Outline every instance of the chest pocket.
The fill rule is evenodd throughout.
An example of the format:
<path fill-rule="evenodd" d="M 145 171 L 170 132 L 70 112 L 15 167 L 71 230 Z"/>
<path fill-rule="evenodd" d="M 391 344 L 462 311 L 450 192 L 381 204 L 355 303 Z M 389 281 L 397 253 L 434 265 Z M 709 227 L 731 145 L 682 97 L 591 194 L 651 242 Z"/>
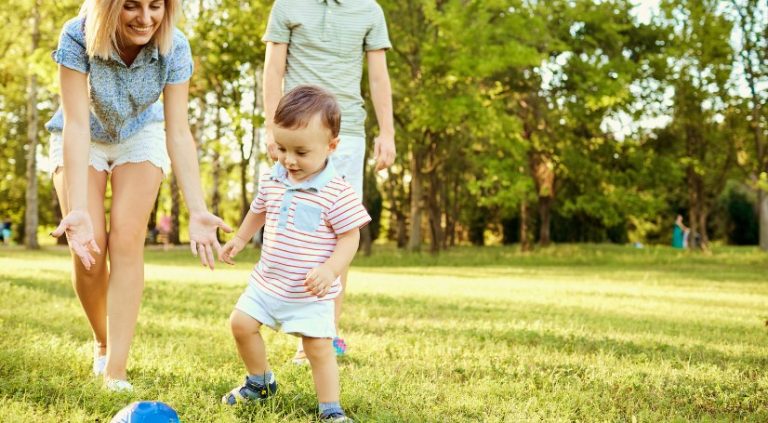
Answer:
<path fill-rule="evenodd" d="M 299 202 L 296 205 L 294 216 L 294 227 L 300 231 L 309 232 L 314 232 L 318 227 L 321 221 L 322 208 Z"/>

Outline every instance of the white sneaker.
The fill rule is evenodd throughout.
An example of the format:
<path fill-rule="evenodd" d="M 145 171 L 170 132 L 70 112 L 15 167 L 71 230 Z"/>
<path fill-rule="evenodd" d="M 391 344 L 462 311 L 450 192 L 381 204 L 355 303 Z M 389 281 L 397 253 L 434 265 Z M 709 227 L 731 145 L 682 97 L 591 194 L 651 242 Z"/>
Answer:
<path fill-rule="evenodd" d="M 115 392 L 133 392 L 133 385 L 125 380 L 114 379 L 110 379 L 105 382 L 105 387 L 108 391 Z"/>
<path fill-rule="evenodd" d="M 308 359 L 303 349 L 298 349 L 293 357 L 291 362 L 295 365 L 300 366 L 308 365 L 309 363 Z"/>
<path fill-rule="evenodd" d="M 107 356 L 99 356 L 95 355 L 93 360 L 93 364 L 92 371 L 95 376 L 100 376 L 104 374 L 105 369 L 107 360 Z"/>

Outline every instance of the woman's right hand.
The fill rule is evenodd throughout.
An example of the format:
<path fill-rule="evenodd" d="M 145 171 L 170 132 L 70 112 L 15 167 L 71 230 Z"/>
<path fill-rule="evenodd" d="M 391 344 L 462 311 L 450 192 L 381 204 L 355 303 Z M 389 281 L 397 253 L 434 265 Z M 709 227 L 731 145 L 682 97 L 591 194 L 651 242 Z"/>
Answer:
<path fill-rule="evenodd" d="M 69 245 L 81 261 L 84 267 L 88 270 L 96 262 L 91 251 L 99 255 L 101 252 L 94 238 L 92 222 L 90 216 L 86 211 L 78 210 L 73 210 L 64 217 L 59 225 L 50 235 L 56 237 L 66 234 Z"/>

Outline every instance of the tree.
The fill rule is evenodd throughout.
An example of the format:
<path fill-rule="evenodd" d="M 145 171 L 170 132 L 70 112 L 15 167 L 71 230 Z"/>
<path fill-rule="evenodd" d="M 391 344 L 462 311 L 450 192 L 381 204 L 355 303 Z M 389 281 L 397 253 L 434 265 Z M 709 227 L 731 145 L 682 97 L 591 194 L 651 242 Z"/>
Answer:
<path fill-rule="evenodd" d="M 28 76 L 29 80 L 27 91 L 27 137 L 28 143 L 26 175 L 27 179 L 25 222 L 25 244 L 28 249 L 39 249 L 39 244 L 37 239 L 38 217 L 38 194 L 37 167 L 38 125 L 37 96 L 38 87 L 37 76 L 32 69 Z M 40 41 L 40 1 L 36 0 L 32 7 L 31 28 L 31 51 L 33 55 L 37 49 Z"/>
<path fill-rule="evenodd" d="M 707 225 L 711 209 L 725 186 L 726 178 L 735 163 L 735 151 L 731 138 L 721 130 L 722 113 L 728 103 L 727 83 L 732 70 L 733 52 L 727 40 L 731 30 L 731 24 L 722 14 L 718 14 L 719 1 L 686 1 L 678 0 L 666 2 L 662 6 L 675 34 L 667 54 L 675 58 L 668 72 L 670 85 L 674 88 L 673 119 L 671 129 L 683 143 L 681 162 L 685 167 L 688 196 L 689 227 L 702 248 L 708 248 L 709 240 Z"/>
<path fill-rule="evenodd" d="M 759 88 L 768 81 L 768 70 L 765 65 L 768 61 L 768 3 L 764 0 L 731 0 L 731 14 L 735 20 L 739 43 L 737 47 L 739 60 L 742 74 L 746 81 L 749 91 L 749 97 L 751 113 L 748 119 L 748 124 L 752 131 L 754 150 L 754 159 L 752 168 L 750 173 L 751 179 L 757 190 L 758 197 L 759 242 L 761 250 L 768 251 L 768 147 L 765 139 L 766 117 L 763 106 L 768 97 L 765 91 Z"/>

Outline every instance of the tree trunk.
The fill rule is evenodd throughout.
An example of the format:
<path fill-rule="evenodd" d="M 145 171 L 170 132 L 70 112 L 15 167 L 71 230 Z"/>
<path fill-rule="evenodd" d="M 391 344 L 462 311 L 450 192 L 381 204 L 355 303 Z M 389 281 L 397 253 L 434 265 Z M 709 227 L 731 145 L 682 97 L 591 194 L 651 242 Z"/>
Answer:
<path fill-rule="evenodd" d="M 538 208 L 539 212 L 540 224 L 539 241 L 540 245 L 545 246 L 549 245 L 551 242 L 550 224 L 551 214 L 551 206 L 552 198 L 548 196 L 540 196 Z"/>
<path fill-rule="evenodd" d="M 455 239 L 456 223 L 459 213 L 458 207 L 459 203 L 458 199 L 459 197 L 459 183 L 455 177 L 451 186 L 452 193 L 449 195 L 448 190 L 450 190 L 446 187 L 444 198 L 445 198 L 444 210 L 446 211 L 446 226 L 444 236 L 444 249 L 455 246 Z"/>
<path fill-rule="evenodd" d="M 707 229 L 708 209 L 702 201 L 699 212 L 699 218 L 700 236 L 699 245 L 700 249 L 704 251 L 709 251 L 709 241 Z"/>
<path fill-rule="evenodd" d="M 390 174 L 385 183 L 385 189 L 390 199 L 390 215 L 388 233 L 388 239 L 395 240 L 398 248 L 405 248 L 407 244 L 407 218 L 403 210 L 404 204 L 408 200 L 401 197 L 402 189 L 402 176 L 395 173 L 394 170 L 390 170 Z"/>
<path fill-rule="evenodd" d="M 51 183 L 51 206 L 54 213 L 55 218 L 55 222 L 60 222 L 63 218 L 61 208 L 55 188 Z M 64 246 L 68 244 L 66 236 L 61 236 L 56 239 L 56 245 L 60 245 Z"/>
<path fill-rule="evenodd" d="M 529 154 L 529 164 L 530 168 L 537 192 L 539 207 L 538 206 L 540 228 L 539 233 L 539 241 L 540 245 L 545 246 L 549 245 L 551 241 L 550 232 L 550 222 L 551 206 L 554 195 L 554 183 L 555 177 L 554 166 L 550 157 L 546 152 L 533 150 Z"/>
<path fill-rule="evenodd" d="M 431 240 L 430 251 L 433 254 L 437 254 L 441 248 L 443 240 L 443 232 L 441 218 L 442 215 L 440 209 L 438 195 L 439 186 L 438 177 L 434 169 L 430 174 L 430 181 L 428 195 L 428 208 Z"/>
<path fill-rule="evenodd" d="M 739 53 L 743 61 L 745 79 L 750 90 L 752 107 L 750 125 L 753 132 L 756 160 L 756 176 L 759 178 L 761 172 L 768 172 L 768 149 L 763 137 L 762 118 L 763 101 L 761 99 L 759 85 L 761 79 L 765 77 L 766 50 L 763 46 L 768 35 L 768 28 L 761 13 L 762 7 L 750 0 L 742 7 L 734 2 L 735 10 L 738 14 L 739 20 L 740 37 L 742 41 L 742 49 Z M 765 192 L 758 186 L 758 204 L 759 246 L 764 251 L 768 251 L 768 203 Z"/>
<path fill-rule="evenodd" d="M 221 155 L 220 151 L 221 147 L 222 125 L 221 106 L 221 96 L 219 93 L 217 96 L 216 109 L 217 107 L 216 114 L 218 118 L 216 124 L 215 135 L 215 139 L 212 146 L 212 162 L 211 169 L 212 175 L 211 210 L 212 214 L 219 216 L 220 214 L 220 210 L 219 206 L 221 201 L 221 197 L 219 188 L 221 176 Z M 220 232 L 217 228 L 216 233 L 216 238 L 220 243 Z"/>
<path fill-rule="evenodd" d="M 696 189 L 695 172 L 692 165 L 689 165 L 686 171 L 687 175 L 687 182 L 689 213 L 688 219 L 689 223 L 688 247 L 697 247 L 696 242 L 696 236 L 699 232 L 699 205 L 698 190 Z"/>
<path fill-rule="evenodd" d="M 759 229 L 759 243 L 761 249 L 768 252 L 768 196 L 765 190 L 758 189 L 758 207 Z"/>
<path fill-rule="evenodd" d="M 371 234 L 370 225 L 365 225 L 360 231 L 360 237 L 359 248 L 365 256 L 371 256 L 372 252 L 372 238 Z"/>
<path fill-rule="evenodd" d="M 159 189 L 154 205 L 147 224 L 147 231 L 146 242 L 152 244 L 157 244 L 157 213 L 159 206 L 160 197 L 163 189 Z"/>
<path fill-rule="evenodd" d="M 532 251 L 528 226 L 528 201 L 524 196 L 520 204 L 520 237 L 521 251 L 525 252 Z"/>
<path fill-rule="evenodd" d="M 408 250 L 413 251 L 420 251 L 422 239 L 421 227 L 422 221 L 422 200 L 423 194 L 421 166 L 422 159 L 418 151 L 418 147 L 414 146 L 411 163 L 411 183 L 410 220 L 410 236 L 408 242 Z"/>
<path fill-rule="evenodd" d="M 431 237 L 430 252 L 435 255 L 440 251 L 443 240 L 442 215 L 440 205 L 439 193 L 441 188 L 438 172 L 437 144 L 430 135 L 428 139 L 430 143 L 429 151 L 427 155 L 429 187 L 427 194 L 427 205 L 429 220 L 430 233 Z"/>
<path fill-rule="evenodd" d="M 260 136 L 259 117 L 261 113 L 262 107 L 260 103 L 262 99 L 261 80 L 262 69 L 259 66 L 254 69 L 254 94 L 253 111 L 251 115 L 251 127 L 252 133 L 251 146 L 248 154 L 245 154 L 242 141 L 240 145 L 241 157 L 240 173 L 241 191 L 241 220 L 244 219 L 250 208 L 250 199 L 247 191 L 248 175 L 252 158 L 256 156 L 256 167 L 255 171 L 257 183 L 259 178 L 259 170 Z"/>
<path fill-rule="evenodd" d="M 172 173 L 170 182 L 171 202 L 171 209 L 172 227 L 169 236 L 169 241 L 174 245 L 181 245 L 180 236 L 180 193 L 177 180 L 175 173 Z"/>
<path fill-rule="evenodd" d="M 26 186 L 25 233 L 25 244 L 27 249 L 39 249 L 39 244 L 37 239 L 38 221 L 39 216 L 38 209 L 38 191 L 36 155 L 38 143 L 38 128 L 37 95 L 38 85 L 34 69 L 30 71 L 28 86 L 27 119 L 27 132 L 28 144 L 26 170 L 27 182 Z M 40 37 L 39 27 L 40 17 L 38 0 L 33 7 L 32 26 L 32 40 L 31 49 L 33 53 L 38 48 Z"/>

